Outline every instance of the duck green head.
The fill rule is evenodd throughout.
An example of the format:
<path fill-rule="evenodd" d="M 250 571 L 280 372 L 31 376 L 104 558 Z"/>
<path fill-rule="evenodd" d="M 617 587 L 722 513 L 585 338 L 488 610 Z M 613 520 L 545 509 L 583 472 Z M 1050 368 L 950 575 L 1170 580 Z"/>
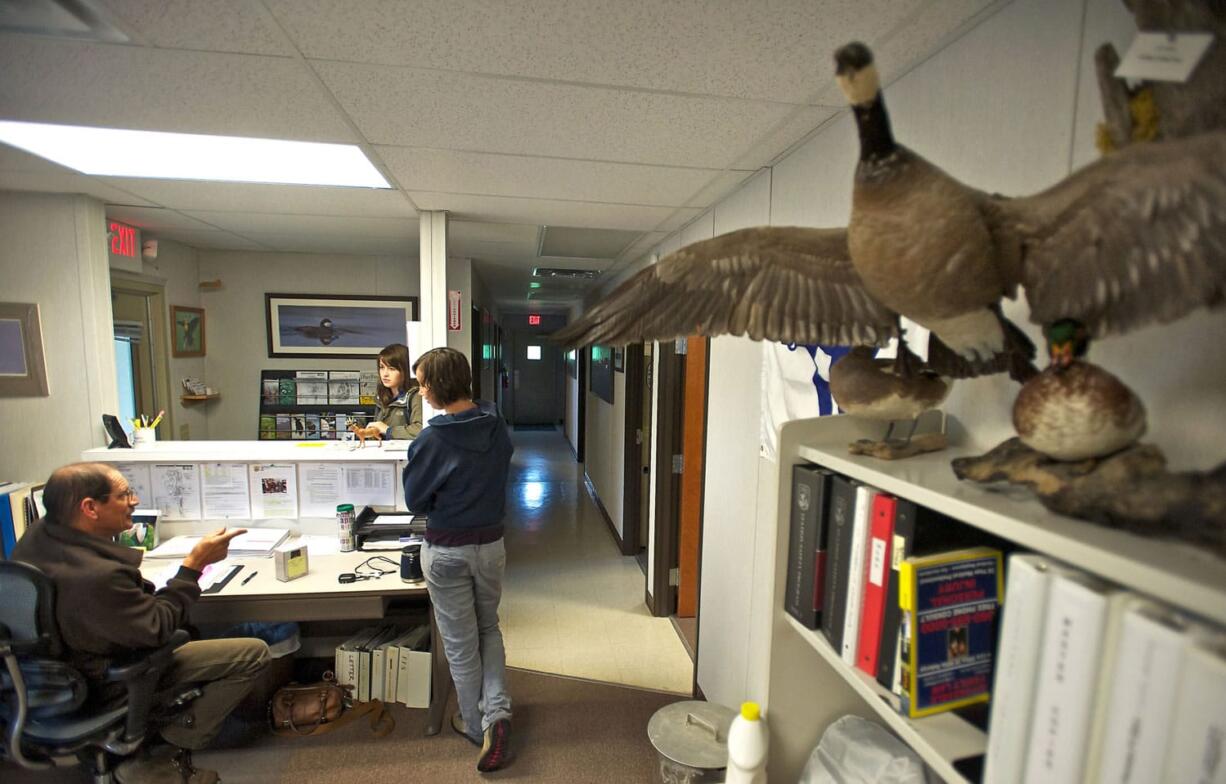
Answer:
<path fill-rule="evenodd" d="M 1089 332 L 1082 323 L 1071 319 L 1063 319 L 1046 326 L 1043 331 L 1048 344 L 1050 363 L 1057 368 L 1066 368 L 1076 359 L 1084 357 L 1087 352 L 1089 343 Z"/>

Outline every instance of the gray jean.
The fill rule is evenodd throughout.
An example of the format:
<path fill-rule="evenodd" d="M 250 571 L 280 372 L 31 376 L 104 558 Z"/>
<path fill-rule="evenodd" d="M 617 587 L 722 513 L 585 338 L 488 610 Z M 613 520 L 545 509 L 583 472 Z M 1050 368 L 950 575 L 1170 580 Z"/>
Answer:
<path fill-rule="evenodd" d="M 499 719 L 511 719 L 511 701 L 505 688 L 505 650 L 497 612 L 501 596 L 506 557 L 503 539 L 488 544 L 448 547 L 426 544 L 422 549 L 423 571 L 455 687 L 462 718 L 470 735 L 479 740 L 485 730 Z M 479 726 L 482 733 L 472 732 Z"/>

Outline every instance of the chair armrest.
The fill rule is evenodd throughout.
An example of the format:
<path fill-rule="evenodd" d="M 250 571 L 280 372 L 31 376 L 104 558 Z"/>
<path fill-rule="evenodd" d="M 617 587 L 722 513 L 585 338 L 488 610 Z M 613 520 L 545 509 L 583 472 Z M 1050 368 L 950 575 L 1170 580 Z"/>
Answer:
<path fill-rule="evenodd" d="M 181 629 L 175 631 L 167 643 L 157 649 L 142 649 L 112 664 L 105 673 L 104 680 L 108 682 L 119 682 L 128 681 L 141 676 L 152 669 L 163 670 L 170 662 L 174 651 L 190 640 L 190 636 L 187 631 Z"/>
<path fill-rule="evenodd" d="M 112 665 L 106 672 L 105 680 L 109 682 L 121 682 L 126 684 L 128 711 L 125 730 L 125 740 L 134 740 L 143 737 L 149 725 L 150 714 L 161 676 L 171 664 L 174 651 L 190 640 L 188 632 L 181 629 L 175 631 L 166 644 L 159 648 L 137 652 L 129 661 Z"/>

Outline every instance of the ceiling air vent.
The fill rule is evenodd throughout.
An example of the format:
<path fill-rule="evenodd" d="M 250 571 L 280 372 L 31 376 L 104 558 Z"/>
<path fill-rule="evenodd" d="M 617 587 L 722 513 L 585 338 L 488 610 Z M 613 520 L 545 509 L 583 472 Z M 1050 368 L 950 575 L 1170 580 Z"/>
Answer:
<path fill-rule="evenodd" d="M 600 272 L 596 270 L 587 270 L 568 268 L 535 267 L 532 274 L 536 277 L 569 278 L 572 279 L 594 279 L 600 276 Z"/>
<path fill-rule="evenodd" d="M 9 0 L 0 4 L 0 31 L 117 43 L 124 43 L 130 40 L 128 36 L 109 22 L 105 13 L 94 0 Z"/>

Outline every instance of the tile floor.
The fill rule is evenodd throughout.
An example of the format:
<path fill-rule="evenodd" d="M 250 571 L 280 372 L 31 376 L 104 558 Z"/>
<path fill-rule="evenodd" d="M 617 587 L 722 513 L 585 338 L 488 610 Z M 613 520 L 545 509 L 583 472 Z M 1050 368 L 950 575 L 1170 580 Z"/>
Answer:
<path fill-rule="evenodd" d="M 644 603 L 645 578 L 634 558 L 621 555 L 601 515 L 584 488 L 582 470 L 560 432 L 512 432 L 516 450 L 511 469 L 506 521 L 508 561 L 501 613 L 508 666 L 685 694 L 691 693 L 693 663 L 669 618 L 652 618 Z"/>

